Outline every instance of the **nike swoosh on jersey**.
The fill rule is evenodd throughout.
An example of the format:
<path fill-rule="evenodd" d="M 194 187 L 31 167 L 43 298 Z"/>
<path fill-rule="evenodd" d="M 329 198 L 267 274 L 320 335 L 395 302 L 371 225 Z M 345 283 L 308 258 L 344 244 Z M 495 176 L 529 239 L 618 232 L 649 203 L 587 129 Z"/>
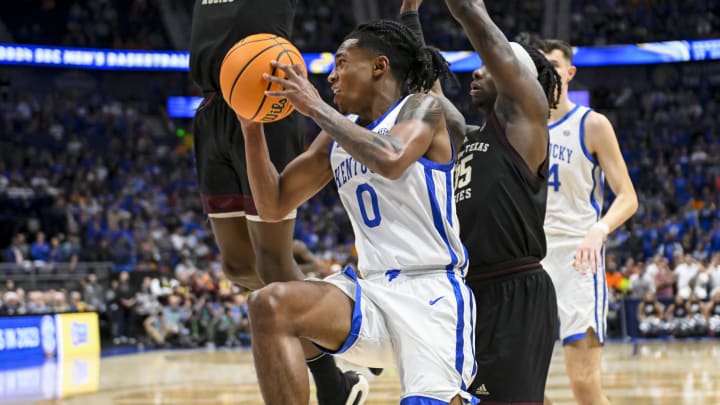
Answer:
<path fill-rule="evenodd" d="M 439 301 L 445 297 L 443 296 L 441 296 L 439 297 L 429 301 L 429 303 L 431 306 L 435 304 Z"/>

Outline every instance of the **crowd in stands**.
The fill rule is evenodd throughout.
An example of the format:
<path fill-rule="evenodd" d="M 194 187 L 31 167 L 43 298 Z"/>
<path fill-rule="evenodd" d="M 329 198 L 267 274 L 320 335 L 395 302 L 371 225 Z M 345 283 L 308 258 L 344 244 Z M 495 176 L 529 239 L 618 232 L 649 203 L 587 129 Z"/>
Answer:
<path fill-rule="evenodd" d="M 720 37 L 720 2 L 716 0 L 571 0 L 571 42 L 575 45 L 598 45 L 712 38 Z"/>
<path fill-rule="evenodd" d="M 15 42 L 25 44 L 124 49 L 172 49 L 158 7 L 157 0 L 134 0 L 128 1 L 98 0 L 48 0 L 40 1 L 19 1 L 11 7 L 5 7 L 1 19 L 7 26 Z"/>
<path fill-rule="evenodd" d="M 108 287 L 99 282 L 95 274 L 91 273 L 78 285 L 63 289 L 37 290 L 27 291 L 10 280 L 0 287 L 0 316 L 96 311 L 100 315 L 102 336 L 114 344 L 131 344 L 142 343 L 150 346 L 163 347 L 174 346 L 195 347 L 203 345 L 232 347 L 249 344 L 246 296 L 245 292 L 225 278 L 221 269 L 217 267 L 212 270 L 179 277 L 158 274 L 154 277 L 142 276 L 139 283 L 131 282 L 128 272 L 121 271 Z"/>
<path fill-rule="evenodd" d="M 131 49 L 173 49 L 156 0 L 119 1 L 115 0 L 34 0 L 17 2 L 3 13 L 2 20 L 8 27 L 15 41 L 19 43 Z M 571 42 L 575 45 L 594 45 L 711 38 L 720 37 L 720 4 L 717 0 L 673 0 L 669 1 L 647 0 L 580 0 L 570 2 Z M 359 22 L 353 8 L 353 2 L 334 0 L 298 0 L 293 41 L 302 51 L 330 51 L 335 49 L 345 35 Z M 512 39 L 519 32 L 542 32 L 546 2 L 539 0 L 528 1 L 513 0 L 500 2 L 488 2 L 487 6 L 497 25 Z M 471 48 L 460 26 L 452 19 L 443 2 L 425 2 L 421 16 L 427 42 L 442 49 L 462 50 Z M 378 1 L 377 8 L 380 18 L 396 18 L 400 2 Z M 195 0 L 184 0 L 182 6 L 190 16 Z"/>
<path fill-rule="evenodd" d="M 679 254 L 671 261 L 661 255 L 657 255 L 646 262 L 636 261 L 630 257 L 623 263 L 617 263 L 616 255 L 608 255 L 606 263 L 606 276 L 609 290 L 611 294 L 610 307 L 611 312 L 620 310 L 619 301 L 626 297 L 631 297 L 639 303 L 636 313 L 640 335 L 650 337 L 669 335 L 678 337 L 701 336 L 720 336 L 720 253 L 716 253 L 709 261 L 697 259 L 690 254 Z M 611 318 L 619 321 L 619 314 L 613 313 Z"/>

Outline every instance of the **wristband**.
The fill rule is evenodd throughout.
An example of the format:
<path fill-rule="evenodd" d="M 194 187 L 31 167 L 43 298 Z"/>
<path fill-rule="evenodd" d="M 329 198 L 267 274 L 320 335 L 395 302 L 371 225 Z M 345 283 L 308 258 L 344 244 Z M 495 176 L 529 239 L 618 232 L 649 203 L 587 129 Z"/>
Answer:
<path fill-rule="evenodd" d="M 400 14 L 400 20 L 405 26 L 411 30 L 423 47 L 426 45 L 424 39 L 418 11 L 406 11 Z"/>
<path fill-rule="evenodd" d="M 608 225 L 605 223 L 601 221 L 597 221 L 592 227 L 593 228 L 601 229 L 606 237 L 608 235 L 610 230 Z"/>

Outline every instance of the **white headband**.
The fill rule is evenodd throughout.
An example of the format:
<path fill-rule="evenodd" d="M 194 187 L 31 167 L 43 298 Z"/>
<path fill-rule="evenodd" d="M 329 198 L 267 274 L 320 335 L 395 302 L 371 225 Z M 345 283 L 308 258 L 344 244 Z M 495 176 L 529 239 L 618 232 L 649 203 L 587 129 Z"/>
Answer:
<path fill-rule="evenodd" d="M 515 55 L 519 62 L 523 65 L 532 73 L 534 77 L 538 77 L 538 72 L 535 64 L 529 54 L 524 48 L 523 46 L 516 42 L 510 42 L 511 47 Z"/>

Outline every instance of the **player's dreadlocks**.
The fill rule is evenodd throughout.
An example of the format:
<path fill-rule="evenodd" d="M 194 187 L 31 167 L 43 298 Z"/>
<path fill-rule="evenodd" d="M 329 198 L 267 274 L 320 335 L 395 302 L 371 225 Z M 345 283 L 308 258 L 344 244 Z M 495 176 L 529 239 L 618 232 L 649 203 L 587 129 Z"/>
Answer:
<path fill-rule="evenodd" d="M 562 86 L 562 82 L 560 77 L 555 68 L 538 49 L 543 49 L 544 44 L 539 37 L 528 33 L 522 33 L 515 37 L 516 42 L 520 43 L 530 56 L 538 72 L 538 80 L 546 95 L 550 109 L 556 108 L 561 94 Z"/>
<path fill-rule="evenodd" d="M 439 77 L 451 75 L 447 62 L 436 48 L 423 46 L 412 32 L 404 25 L 398 22 L 390 20 L 379 20 L 358 26 L 354 31 L 347 35 L 345 39 L 358 39 L 358 47 L 374 51 L 378 55 L 384 55 L 389 59 L 392 73 L 399 82 L 403 84 L 403 90 L 410 93 L 423 92 L 430 90 L 434 83 Z"/>

